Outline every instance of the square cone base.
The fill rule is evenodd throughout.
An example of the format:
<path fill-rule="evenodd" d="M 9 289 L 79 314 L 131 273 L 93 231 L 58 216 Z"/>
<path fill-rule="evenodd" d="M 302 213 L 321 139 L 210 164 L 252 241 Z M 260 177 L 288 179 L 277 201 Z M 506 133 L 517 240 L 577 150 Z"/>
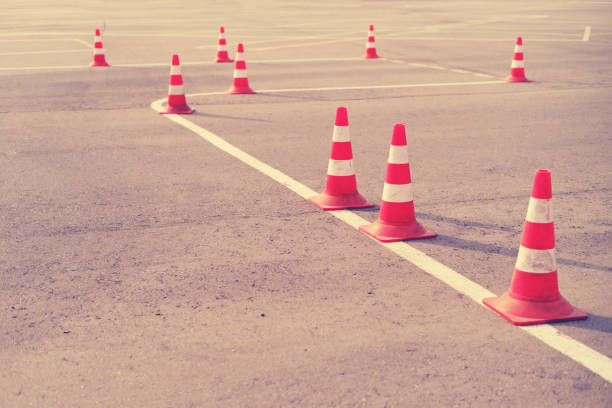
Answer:
<path fill-rule="evenodd" d="M 192 113 L 196 110 L 191 108 L 187 105 L 183 105 L 185 106 L 166 106 L 164 111 L 158 112 L 161 114 L 190 114 Z"/>
<path fill-rule="evenodd" d="M 91 67 L 110 67 L 110 65 L 105 61 L 94 61 L 88 66 Z"/>
<path fill-rule="evenodd" d="M 423 226 L 416 221 L 406 224 L 396 224 L 386 223 L 379 220 L 371 224 L 360 226 L 359 229 L 363 232 L 382 242 L 393 242 L 407 240 L 412 240 L 437 237 L 436 233 L 426 230 Z"/>
<path fill-rule="evenodd" d="M 357 193 L 348 195 L 332 195 L 324 192 L 317 196 L 311 197 L 308 200 L 323 210 L 337 210 L 355 208 L 365 208 L 372 207 L 375 205 L 364 198 L 364 197 Z"/>
<path fill-rule="evenodd" d="M 257 92 L 253 91 L 250 87 L 238 87 L 232 86 L 227 92 L 230 94 L 254 94 Z"/>
<path fill-rule="evenodd" d="M 499 297 L 489 298 L 483 299 L 483 303 L 510 322 L 518 326 L 541 324 L 551 322 L 556 322 L 587 319 L 587 314 L 574 307 L 560 295 L 558 299 L 550 301 L 534 301 L 518 299 L 507 293 Z"/>
<path fill-rule="evenodd" d="M 509 76 L 503 79 L 507 82 L 533 82 L 525 77 L 521 77 Z"/>

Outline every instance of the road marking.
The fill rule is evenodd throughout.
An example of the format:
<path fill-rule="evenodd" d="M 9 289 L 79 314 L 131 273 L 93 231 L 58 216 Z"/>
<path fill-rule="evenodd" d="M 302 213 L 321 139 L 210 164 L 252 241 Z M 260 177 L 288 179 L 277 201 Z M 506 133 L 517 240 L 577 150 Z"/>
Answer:
<path fill-rule="evenodd" d="M 332 35 L 328 33 L 329 34 L 324 35 L 320 35 L 314 36 L 314 35 L 294 37 L 273 38 L 269 38 L 265 40 L 249 41 L 244 41 L 243 44 L 250 47 L 252 45 L 257 44 L 268 43 L 287 42 L 299 40 L 310 39 L 316 39 L 325 38 L 329 39 Z M 334 36 L 339 35 L 353 35 L 359 33 L 356 31 L 350 31 L 346 32 L 333 33 Z M 203 45 L 194 47 L 198 49 L 217 48 L 217 44 L 212 44 L 210 45 Z"/>
<path fill-rule="evenodd" d="M 390 250 L 427 273 L 486 308 L 482 302 L 482 298 L 495 296 L 493 293 L 415 248 L 404 242 L 382 243 L 370 237 L 374 241 Z M 550 324 L 526 327 L 517 326 L 541 341 L 556 350 L 612 383 L 612 360 L 606 356 L 578 341 L 562 333 Z M 305 199 L 317 195 L 316 192 L 280 171 L 250 155 L 211 132 L 191 122 L 181 115 L 163 115 L 168 119 L 192 131 L 216 147 L 271 178 Z M 353 212 L 348 210 L 326 212 L 356 229 L 361 225 L 369 224 L 369 222 Z M 165 98 L 153 102 L 150 107 L 157 112 L 161 111 Z M 285 90 L 291 92 L 294 90 Z"/>
<path fill-rule="evenodd" d="M 589 41 L 591 33 L 591 28 L 590 26 L 586 26 L 585 29 L 583 36 L 582 41 Z"/>
<path fill-rule="evenodd" d="M 306 46 L 326 44 L 345 42 L 352 42 L 362 40 L 364 39 L 367 40 L 367 36 L 358 38 L 342 39 L 338 39 L 322 41 L 304 43 L 287 45 L 276 46 L 259 48 L 251 49 L 254 51 L 263 51 L 279 49 L 288 48 L 304 47 Z"/>
<path fill-rule="evenodd" d="M 287 59 L 250 60 L 248 62 L 249 64 L 270 63 L 287 63 L 310 62 L 330 62 L 353 61 L 360 61 L 364 58 L 356 57 L 340 57 L 336 58 L 309 58 Z M 85 65 L 72 65 L 70 66 L 40 66 L 18 67 L 0 67 L 0 71 L 31 70 L 46 70 L 69 69 L 88 69 L 89 67 Z M 112 64 L 113 67 L 133 68 L 134 67 L 149 67 L 170 66 L 169 62 L 160 62 L 156 63 L 147 63 L 125 64 Z M 190 62 L 181 62 L 181 66 L 198 65 L 217 65 L 217 63 L 213 61 L 192 61 Z"/>
<path fill-rule="evenodd" d="M 445 37 L 410 37 L 385 37 L 385 40 L 392 41 L 404 41 L 408 40 L 425 41 L 469 41 L 492 42 L 512 42 L 515 38 L 482 38 L 484 37 L 476 38 Z M 529 38 L 529 42 L 578 42 L 583 40 L 573 39 L 551 38 L 550 39 L 544 38 Z"/>
<path fill-rule="evenodd" d="M 91 49 L 93 47 L 92 44 L 77 38 L 73 38 L 73 41 L 77 42 L 86 46 L 87 47 Z"/>
<path fill-rule="evenodd" d="M 41 54 L 70 53 L 87 51 L 89 50 L 81 49 L 71 49 L 67 50 L 54 50 L 32 51 L 11 52 L 5 53 L 0 53 L 0 56 L 19 55 L 30 55 Z"/>

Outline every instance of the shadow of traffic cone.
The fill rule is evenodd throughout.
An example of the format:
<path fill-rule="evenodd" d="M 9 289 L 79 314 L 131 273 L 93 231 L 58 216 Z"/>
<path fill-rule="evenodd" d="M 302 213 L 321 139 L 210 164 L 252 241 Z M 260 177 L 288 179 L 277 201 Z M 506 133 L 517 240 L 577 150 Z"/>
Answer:
<path fill-rule="evenodd" d="M 235 67 L 233 77 L 233 85 L 228 91 L 228 93 L 233 94 L 253 94 L 255 93 L 249 86 L 246 68 L 246 64 L 243 57 L 244 49 L 243 44 L 239 43 L 237 46 L 237 50 L 235 60 Z"/>
<path fill-rule="evenodd" d="M 217 50 L 217 54 L 216 63 L 230 63 L 234 61 L 229 58 L 226 43 L 224 27 L 221 25 L 219 33 Z"/>
<path fill-rule="evenodd" d="M 532 82 L 525 77 L 524 66 L 524 59 L 522 45 L 522 37 L 517 37 L 514 52 L 513 60 L 511 66 L 510 75 L 506 79 L 507 82 Z"/>
<path fill-rule="evenodd" d="M 356 183 L 356 178 L 353 167 L 352 160 L 353 157 L 349 131 L 347 111 L 345 107 L 338 107 L 337 110 L 329 162 L 328 166 L 325 190 L 319 195 L 314 197 L 310 197 L 309 200 L 323 210 L 336 210 L 341 209 L 370 207 L 374 206 L 358 193 Z"/>
<path fill-rule="evenodd" d="M 403 124 L 395 124 L 388 159 L 387 171 L 383 191 L 379 219 L 374 223 L 358 227 L 360 230 L 382 242 L 388 242 L 436 237 L 435 233 L 427 230 L 416 220 L 411 183 L 411 179 L 405 128 Z"/>
<path fill-rule="evenodd" d="M 377 54 L 375 42 L 374 30 L 374 26 L 370 24 L 369 29 L 368 39 L 366 45 L 366 52 L 363 56 L 363 58 L 368 59 L 373 59 L 380 58 Z"/>
<path fill-rule="evenodd" d="M 172 62 L 170 74 L 170 81 L 168 93 L 168 97 L 166 109 L 159 114 L 189 114 L 195 111 L 187 105 L 183 86 L 183 82 L 180 68 L 179 55 L 174 54 L 172 58 Z"/>
<path fill-rule="evenodd" d="M 555 247 L 554 226 L 551 208 L 552 191 L 551 184 L 551 173 L 547 170 L 537 170 L 529 203 L 520 245 L 510 289 L 503 295 L 499 297 L 483 299 L 483 303 L 515 325 L 528 325 L 559 321 L 586 319 L 587 315 L 574 307 L 561 296 L 558 287 L 557 270 L 555 254 Z"/>
<path fill-rule="evenodd" d="M 89 67 L 106 67 L 110 66 L 105 59 L 105 49 L 104 51 L 101 35 L 99 29 L 96 29 L 95 33 L 93 53 L 93 60 Z"/>

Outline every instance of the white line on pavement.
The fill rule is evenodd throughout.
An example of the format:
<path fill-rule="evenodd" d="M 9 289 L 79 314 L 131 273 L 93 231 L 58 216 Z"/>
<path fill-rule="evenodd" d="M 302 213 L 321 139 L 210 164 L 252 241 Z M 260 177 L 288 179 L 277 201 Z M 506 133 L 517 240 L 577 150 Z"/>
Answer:
<path fill-rule="evenodd" d="M 589 41 L 591 33 L 591 28 L 590 26 L 586 26 L 584 32 L 583 36 L 582 41 Z"/>
<path fill-rule="evenodd" d="M 454 289 L 472 299 L 482 307 L 486 307 L 482 302 L 482 298 L 496 296 L 488 290 L 404 242 L 382 243 L 371 238 L 376 242 L 390 250 Z M 608 381 L 612 383 L 612 360 L 606 356 L 578 341 L 562 333 L 550 324 L 520 328 L 554 349 L 567 356 Z M 315 191 L 267 164 L 257 159 L 209 131 L 191 122 L 181 115 L 163 115 L 170 120 L 192 131 L 213 145 L 245 163 L 293 191 L 304 199 L 317 195 Z M 353 212 L 346 210 L 326 212 L 356 229 L 361 225 L 370 223 Z M 152 109 L 158 112 L 162 110 L 163 98 L 151 104 Z M 294 90 L 284 90 L 290 93 Z M 310 90 L 321 90 L 316 88 Z"/>
<path fill-rule="evenodd" d="M 70 53 L 87 51 L 89 50 L 83 49 L 73 49 L 65 50 L 67 49 L 63 50 L 53 50 L 31 51 L 12 52 L 4 53 L 0 53 L 0 56 L 19 55 L 26 55 L 45 54 L 49 54 Z"/>
<path fill-rule="evenodd" d="M 77 42 L 84 45 L 90 49 L 92 48 L 92 44 L 77 38 L 73 38 L 73 41 Z"/>

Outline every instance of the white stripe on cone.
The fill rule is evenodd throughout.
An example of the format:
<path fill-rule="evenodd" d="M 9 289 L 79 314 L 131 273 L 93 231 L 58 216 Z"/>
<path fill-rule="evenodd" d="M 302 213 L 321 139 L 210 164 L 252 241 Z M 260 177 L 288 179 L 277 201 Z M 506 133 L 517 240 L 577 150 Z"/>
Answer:
<path fill-rule="evenodd" d="M 96 55 L 104 55 L 105 49 L 103 48 L 94 48 L 94 50 L 93 54 Z"/>
<path fill-rule="evenodd" d="M 181 75 L 181 72 L 180 65 L 171 65 L 170 75 Z"/>
<path fill-rule="evenodd" d="M 555 255 L 555 249 L 542 250 L 530 249 L 520 245 L 515 267 L 516 269 L 525 272 L 541 274 L 553 272 L 557 270 Z"/>
<path fill-rule="evenodd" d="M 327 174 L 335 176 L 350 176 L 355 174 L 353 167 L 352 160 L 339 160 L 329 159 L 328 166 Z"/>
<path fill-rule="evenodd" d="M 522 45 L 515 45 L 514 51 L 515 53 L 519 52 L 521 53 L 523 52 L 523 48 Z"/>
<path fill-rule="evenodd" d="M 235 56 L 235 61 L 242 61 L 244 60 L 243 53 L 244 52 L 237 52 Z"/>
<path fill-rule="evenodd" d="M 333 132 L 332 142 L 349 142 L 350 140 L 350 134 L 349 127 L 347 126 L 335 126 Z"/>
<path fill-rule="evenodd" d="M 513 59 L 511 66 L 511 68 L 524 68 L 524 61 L 522 60 L 515 60 Z"/>
<path fill-rule="evenodd" d="M 236 78 L 247 78 L 247 73 L 246 69 L 234 69 L 234 72 L 233 77 Z"/>
<path fill-rule="evenodd" d="M 536 223 L 548 223 L 553 222 L 552 203 L 552 199 L 541 199 L 530 197 L 527 213 L 525 220 L 529 222 Z"/>
<path fill-rule="evenodd" d="M 390 184 L 385 181 L 382 196 L 382 200 L 387 202 L 402 203 L 413 201 L 413 196 L 412 187 L 411 183 L 407 184 Z"/>
<path fill-rule="evenodd" d="M 393 164 L 405 164 L 409 163 L 409 156 L 407 146 L 405 145 L 402 146 L 390 145 L 390 148 L 388 158 L 388 163 Z"/>
<path fill-rule="evenodd" d="M 169 85 L 169 88 L 168 95 L 184 95 L 184 90 L 183 85 Z"/>

